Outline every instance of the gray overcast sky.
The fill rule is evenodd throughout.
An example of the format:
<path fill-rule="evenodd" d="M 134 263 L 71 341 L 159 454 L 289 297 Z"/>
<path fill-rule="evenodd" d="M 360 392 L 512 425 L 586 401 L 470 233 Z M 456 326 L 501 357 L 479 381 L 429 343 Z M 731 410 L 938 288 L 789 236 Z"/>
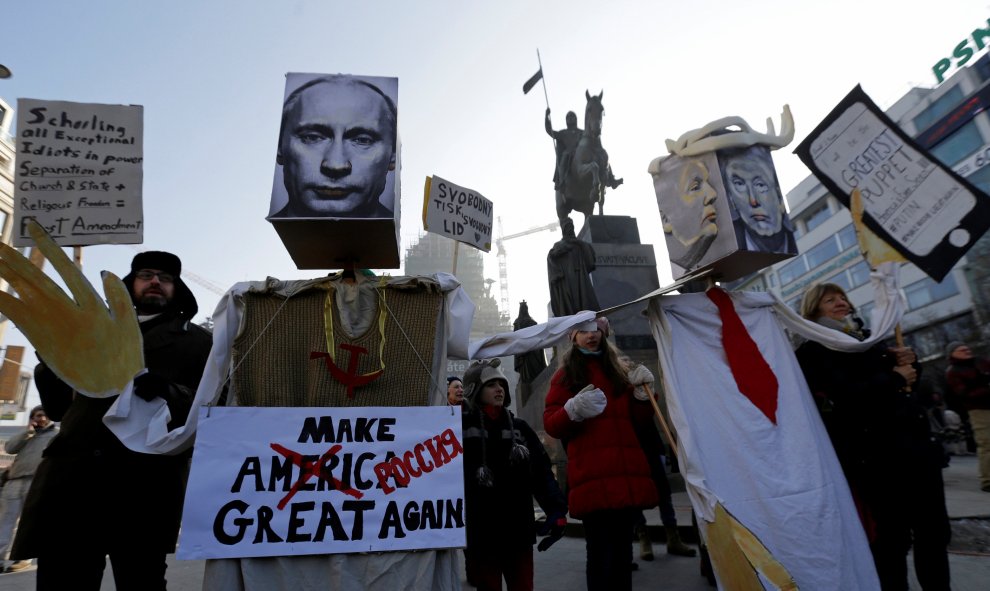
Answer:
<path fill-rule="evenodd" d="M 785 193 L 809 173 L 790 151 L 857 82 L 884 108 L 913 86 L 934 86 L 933 65 L 990 18 L 990 5 L 973 1 L 850 0 L 816 3 L 788 0 L 653 2 L 583 0 L 474 2 L 443 0 L 346 2 L 291 0 L 168 1 L 21 1 L 4 3 L 1 61 L 15 73 L 0 83 L 0 96 L 13 105 L 21 98 L 144 105 L 144 243 L 141 249 L 172 250 L 182 258 L 185 268 L 225 288 L 241 280 L 312 277 L 321 273 L 297 270 L 265 217 L 268 210 L 285 72 L 334 72 L 399 77 L 399 127 L 402 144 L 402 247 L 408 247 L 422 229 L 422 186 L 426 175 L 436 174 L 490 197 L 507 235 L 553 221 L 553 146 L 543 130 L 543 87 L 523 96 L 520 85 L 537 70 L 536 47 L 541 51 L 555 128 L 563 127 L 566 110 L 583 113 L 585 90 L 604 91 L 605 120 L 603 137 L 614 171 L 626 184 L 607 195 L 605 213 L 637 216 L 642 240 L 656 246 L 661 285 L 670 278 L 648 162 L 666 152 L 663 141 L 727 115 L 740 115 L 761 132 L 770 116 L 778 128 L 782 104 L 790 103 L 797 127 L 796 141 L 773 156 Z M 545 254 L 560 234 L 545 232 L 507 242 L 511 311 L 525 298 L 536 320 L 544 320 L 547 297 Z M 136 250 L 125 246 L 85 247 L 83 269 L 96 286 L 103 268 L 124 275 Z M 200 302 L 200 320 L 214 308 L 219 297 L 189 281 Z M 495 250 L 486 257 L 487 276 L 497 280 Z M 7 343 L 23 343 L 17 331 L 7 331 Z"/>

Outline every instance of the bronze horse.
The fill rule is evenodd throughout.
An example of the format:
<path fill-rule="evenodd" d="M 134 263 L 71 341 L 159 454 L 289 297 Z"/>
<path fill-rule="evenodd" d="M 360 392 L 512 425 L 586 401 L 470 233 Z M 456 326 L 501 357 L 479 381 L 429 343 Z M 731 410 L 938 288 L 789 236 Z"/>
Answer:
<path fill-rule="evenodd" d="M 556 195 L 556 206 L 558 217 L 562 226 L 571 211 L 579 211 L 587 217 L 593 214 L 595 203 L 599 208 L 599 215 L 603 214 L 604 195 L 606 187 L 614 189 L 622 184 L 623 180 L 615 178 L 608 162 L 608 156 L 601 143 L 603 112 L 602 100 L 603 92 L 594 97 L 586 90 L 587 103 L 585 112 L 584 127 L 580 140 L 565 170 L 562 188 Z"/>

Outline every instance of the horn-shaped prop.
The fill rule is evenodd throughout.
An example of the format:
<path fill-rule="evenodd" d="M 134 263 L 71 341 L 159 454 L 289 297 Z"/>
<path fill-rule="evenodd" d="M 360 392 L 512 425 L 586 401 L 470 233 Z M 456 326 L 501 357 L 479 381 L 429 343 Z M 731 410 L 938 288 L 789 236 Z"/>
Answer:
<path fill-rule="evenodd" d="M 795 131 L 793 119 L 788 105 L 784 105 L 781 117 L 781 133 L 777 135 L 771 119 L 767 119 L 767 133 L 756 132 L 743 118 L 735 116 L 723 118 L 710 123 L 703 127 L 684 133 L 676 140 L 666 140 L 666 147 L 670 153 L 680 156 L 693 156 L 726 148 L 743 148 L 758 144 L 767 146 L 771 149 L 777 149 L 788 145 L 793 139 Z M 729 132 L 719 135 L 711 135 L 718 131 Z"/>

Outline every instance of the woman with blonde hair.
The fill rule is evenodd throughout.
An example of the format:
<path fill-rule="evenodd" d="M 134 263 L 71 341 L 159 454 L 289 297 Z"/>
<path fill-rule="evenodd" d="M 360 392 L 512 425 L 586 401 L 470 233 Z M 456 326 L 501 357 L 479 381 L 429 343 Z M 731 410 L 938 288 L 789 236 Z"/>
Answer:
<path fill-rule="evenodd" d="M 931 438 L 926 411 L 909 387 L 916 382 L 920 368 L 913 350 L 905 347 L 889 348 L 880 343 L 860 352 L 835 351 L 813 341 L 806 341 L 795 351 L 861 515 L 883 590 L 908 589 L 906 557 L 913 544 L 915 569 L 922 590 L 949 590 L 949 570 L 946 550 L 950 532 L 941 473 L 943 458 L 941 446 Z M 807 319 L 865 341 L 869 334 L 853 314 L 855 310 L 843 289 L 832 282 L 811 286 L 802 299 L 801 314 Z"/>

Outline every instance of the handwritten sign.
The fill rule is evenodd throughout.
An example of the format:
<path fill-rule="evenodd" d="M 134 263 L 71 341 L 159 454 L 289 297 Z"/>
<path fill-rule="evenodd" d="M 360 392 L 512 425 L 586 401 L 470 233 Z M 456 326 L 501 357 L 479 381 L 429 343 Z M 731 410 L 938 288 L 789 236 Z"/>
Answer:
<path fill-rule="evenodd" d="M 142 182 L 143 178 L 143 106 L 113 105 L 18 99 L 17 158 L 15 176 L 13 246 L 31 246 L 33 241 L 27 233 L 27 220 L 36 219 L 61 246 L 101 244 L 135 244 L 143 242 Z"/>
<path fill-rule="evenodd" d="M 891 121 L 857 86 L 797 148 L 796 153 L 826 187 L 849 208 L 851 191 L 859 188 L 864 208 L 863 219 L 865 224 L 891 246 L 937 281 L 941 281 L 952 267 L 990 226 L 990 198 L 957 174 L 935 160 Z"/>
<path fill-rule="evenodd" d="M 454 240 L 468 244 L 486 252 L 491 250 L 493 215 L 493 206 L 492 202 L 474 190 L 462 187 L 434 175 L 426 178 L 423 218 L 426 231 L 446 236 Z"/>
<path fill-rule="evenodd" d="M 202 409 L 187 493 L 177 558 L 194 559 L 301 555 L 459 547 L 465 546 L 463 467 L 460 415 L 447 407 L 311 408 L 234 407 Z"/>

